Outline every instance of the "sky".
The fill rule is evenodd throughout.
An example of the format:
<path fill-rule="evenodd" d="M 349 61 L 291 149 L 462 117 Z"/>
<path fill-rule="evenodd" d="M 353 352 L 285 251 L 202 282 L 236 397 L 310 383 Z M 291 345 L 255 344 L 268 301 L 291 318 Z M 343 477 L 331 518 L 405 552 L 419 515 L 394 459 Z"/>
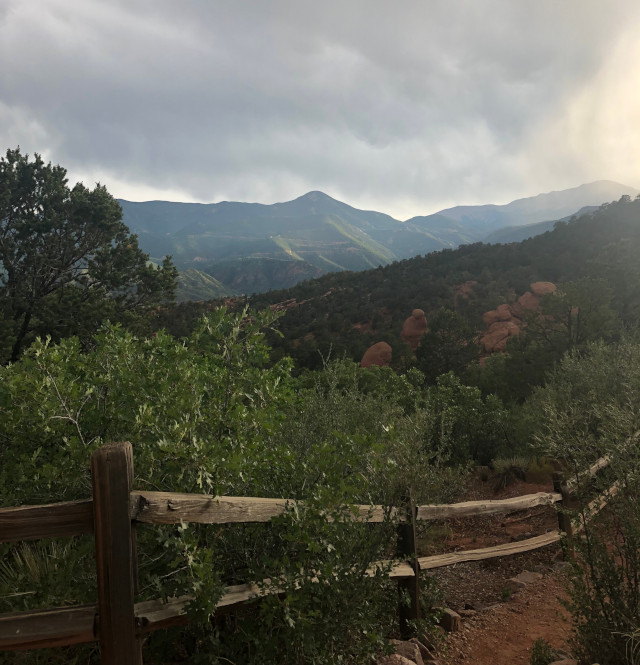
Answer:
<path fill-rule="evenodd" d="M 506 203 L 514 199 L 606 178 L 640 188 L 640 3 L 635 0 L 381 0 L 99 0 L 0 0 L 0 152 L 17 146 L 67 168 L 70 182 L 101 183 L 118 199 L 211 202 L 234 200 L 267 203 L 289 200 L 317 189 L 359 208 L 379 210 L 402 220 L 459 204 Z"/>

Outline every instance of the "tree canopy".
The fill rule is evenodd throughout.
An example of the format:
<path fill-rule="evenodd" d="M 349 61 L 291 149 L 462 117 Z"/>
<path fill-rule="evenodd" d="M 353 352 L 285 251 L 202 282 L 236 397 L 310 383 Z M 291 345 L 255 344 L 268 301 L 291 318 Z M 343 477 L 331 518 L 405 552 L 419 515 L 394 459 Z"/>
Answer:
<path fill-rule="evenodd" d="M 98 183 L 92 190 L 79 183 L 69 188 L 64 167 L 45 162 L 35 153 L 32 160 L 18 148 L 7 152 L 0 160 L 0 331 L 2 335 L 0 354 L 3 360 L 15 361 L 26 344 L 37 335 L 50 335 L 55 339 L 74 334 L 84 335 L 94 332 L 100 322 L 108 318 L 115 322 L 131 320 L 164 301 L 173 299 L 177 273 L 168 256 L 159 268 L 152 264 L 122 220 L 122 211 L 117 201 Z"/>

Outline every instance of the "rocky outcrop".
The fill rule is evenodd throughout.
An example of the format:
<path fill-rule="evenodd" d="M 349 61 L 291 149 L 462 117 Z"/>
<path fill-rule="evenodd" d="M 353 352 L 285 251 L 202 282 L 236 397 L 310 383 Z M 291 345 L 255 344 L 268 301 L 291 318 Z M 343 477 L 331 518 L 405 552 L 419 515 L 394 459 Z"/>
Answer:
<path fill-rule="evenodd" d="M 373 365 L 382 366 L 389 366 L 392 358 L 392 349 L 390 345 L 385 342 L 378 342 L 367 349 L 361 361 L 360 366 L 366 368 Z"/>
<path fill-rule="evenodd" d="M 483 315 L 483 322 L 487 328 L 486 332 L 479 337 L 479 342 L 484 348 L 487 353 L 505 351 L 508 340 L 512 337 L 518 335 L 523 326 L 523 319 L 526 313 L 538 311 L 540 304 L 540 299 L 545 295 L 555 292 L 557 286 L 550 282 L 535 282 L 530 285 L 530 290 L 521 295 L 514 303 L 501 305 Z"/>
<path fill-rule="evenodd" d="M 487 353 L 491 353 L 504 351 L 509 338 L 518 335 L 520 331 L 520 326 L 513 321 L 499 321 L 492 324 L 487 332 L 481 337 L 480 341 Z"/>
<path fill-rule="evenodd" d="M 405 342 L 415 351 L 419 345 L 420 339 L 424 333 L 428 330 L 426 317 L 424 311 L 420 309 L 414 309 L 410 317 L 405 320 L 401 333 L 401 339 Z"/>
<path fill-rule="evenodd" d="M 544 295 L 555 292 L 556 290 L 556 285 L 551 282 L 535 282 L 530 285 L 531 292 L 536 296 L 541 297 Z"/>

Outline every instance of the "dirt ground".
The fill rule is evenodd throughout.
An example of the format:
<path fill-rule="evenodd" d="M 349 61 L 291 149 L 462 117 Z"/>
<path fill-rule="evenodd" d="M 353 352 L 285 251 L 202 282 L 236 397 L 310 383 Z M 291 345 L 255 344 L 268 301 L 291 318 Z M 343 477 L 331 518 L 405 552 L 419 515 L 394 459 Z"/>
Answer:
<path fill-rule="evenodd" d="M 531 647 L 536 638 L 543 637 L 556 649 L 567 651 L 571 627 L 567 613 L 558 600 L 564 593 L 563 574 L 555 572 L 544 576 L 540 582 L 526 587 L 515 594 L 507 601 L 481 611 L 471 617 L 463 617 L 461 631 L 449 634 L 441 646 L 439 658 L 442 665 L 507 665 L 526 664 L 530 663 Z"/>
<path fill-rule="evenodd" d="M 566 583 L 562 569 L 560 548 L 557 544 L 519 555 L 460 564 L 432 571 L 443 596 L 443 604 L 463 614 L 462 631 L 449 634 L 442 644 L 438 655 L 441 665 L 496 665 L 529 664 L 532 643 L 541 636 L 555 648 L 569 652 L 568 642 L 571 630 L 568 614 L 559 601 L 559 597 L 564 597 Z M 434 526 L 421 537 L 424 554 L 480 548 L 531 537 L 559 528 L 554 508 L 542 506 L 525 512 L 447 521 Z M 470 487 L 463 500 L 490 498 L 498 499 L 551 490 L 551 485 L 518 482 L 495 495 L 480 484 Z M 506 581 L 524 571 L 542 573 L 541 579 L 511 594 Z"/>

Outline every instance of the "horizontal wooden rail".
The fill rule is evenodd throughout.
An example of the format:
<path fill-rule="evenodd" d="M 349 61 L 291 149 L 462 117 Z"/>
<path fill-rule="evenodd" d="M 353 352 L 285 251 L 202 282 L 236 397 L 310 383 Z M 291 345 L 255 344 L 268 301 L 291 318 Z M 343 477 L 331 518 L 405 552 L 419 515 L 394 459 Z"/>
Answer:
<path fill-rule="evenodd" d="M 616 481 L 610 488 L 589 503 L 584 510 L 584 515 L 580 514 L 577 519 L 578 523 L 576 528 L 576 532 L 581 532 L 585 530 L 587 521 L 594 517 L 608 504 L 609 500 L 617 494 L 621 488 L 620 482 Z"/>
<path fill-rule="evenodd" d="M 467 517 L 499 513 L 506 513 L 524 510 L 543 505 L 549 505 L 562 501 L 561 493 L 551 492 L 541 492 L 539 493 L 499 500 L 490 500 L 470 501 L 454 504 L 432 505 L 418 506 L 417 519 L 421 520 L 446 518 Z"/>
<path fill-rule="evenodd" d="M 288 504 L 292 504 L 295 500 L 248 497 L 236 497 L 144 491 L 131 492 L 130 510 L 131 518 L 140 522 L 154 524 L 174 524 L 182 521 L 219 524 L 230 523 L 269 522 L 270 518 L 283 514 Z M 13 542 L 43 538 L 74 536 L 93 532 L 93 503 L 91 499 L 53 504 L 4 508 L 0 509 L 0 542 Z M 471 501 L 454 504 L 419 505 L 417 518 L 421 520 L 471 516 L 498 513 L 507 513 L 558 502 L 562 499 L 559 493 L 540 493 L 502 500 Z M 359 505 L 357 518 L 372 523 L 383 522 L 389 514 L 389 509 L 379 505 Z"/>
<path fill-rule="evenodd" d="M 96 629 L 98 613 L 97 606 L 91 605 L 78 606 L 4 614 L 0 614 L 0 650 L 15 650 L 65 646 L 97 641 Z M 171 598 L 166 601 L 159 599 L 135 603 L 135 615 L 138 633 L 143 634 L 186 623 L 190 620 L 185 609 L 194 596 L 187 595 L 179 597 Z M 223 596 L 217 604 L 218 611 L 222 612 L 227 611 L 233 607 L 269 594 L 276 594 L 280 592 L 278 586 L 268 587 L 266 594 L 264 588 L 256 584 L 241 584 L 227 587 Z M 412 577 L 416 574 L 408 563 L 394 563 L 390 561 L 380 561 L 369 568 L 366 573 L 371 576 L 387 565 L 392 564 L 388 577 L 392 579 Z"/>
<path fill-rule="evenodd" d="M 74 501 L 43 505 L 24 506 L 5 508 L 0 508 L 0 542 L 13 542 L 46 538 L 75 536 L 93 532 L 93 503 L 91 499 Z"/>
<path fill-rule="evenodd" d="M 133 491 L 130 496 L 130 516 L 135 521 L 152 524 L 174 524 L 182 522 L 189 522 L 213 524 L 261 522 L 267 522 L 272 518 L 283 514 L 288 506 L 296 504 L 296 500 L 290 499 L 247 497 L 215 496 L 203 494 L 191 494 L 149 491 Z M 355 507 L 358 512 L 356 519 L 373 523 L 383 522 L 390 511 L 382 506 L 359 505 Z"/>
<path fill-rule="evenodd" d="M 186 607 L 193 597 L 189 595 L 175 598 L 170 598 L 166 602 L 159 599 L 136 604 L 135 609 L 136 619 L 141 633 L 147 633 L 188 622 L 189 618 L 186 614 Z M 266 588 L 254 583 L 231 586 L 226 588 L 226 592 L 217 604 L 217 610 L 223 612 L 227 611 L 233 607 L 265 596 L 281 593 L 281 588 L 275 585 Z M 414 569 L 407 563 L 394 563 L 390 561 L 380 561 L 367 569 L 367 574 L 372 576 L 387 565 L 392 564 L 391 570 L 386 575 L 391 579 L 415 577 Z M 271 580 L 265 580 L 266 584 L 271 584 Z M 318 581 L 318 577 L 311 580 Z"/>
<path fill-rule="evenodd" d="M 518 554 L 540 548 L 558 542 L 562 536 L 558 530 L 524 540 L 486 548 L 462 551 L 427 557 L 422 557 L 418 559 L 420 570 L 426 570 L 453 565 L 458 563 L 481 560 Z"/>
<path fill-rule="evenodd" d="M 601 470 L 607 467 L 610 463 L 611 459 L 611 455 L 605 455 L 597 460 L 596 462 L 587 469 L 581 472 L 575 477 L 569 480 L 566 484 L 568 490 L 574 493 L 580 481 L 586 478 L 593 478 Z"/>
<path fill-rule="evenodd" d="M 0 614 L 0 650 L 20 650 L 66 646 L 76 644 L 92 642 L 96 640 L 95 631 L 96 618 L 98 614 L 97 606 L 91 605 L 77 606 L 20 612 L 16 613 Z"/>

